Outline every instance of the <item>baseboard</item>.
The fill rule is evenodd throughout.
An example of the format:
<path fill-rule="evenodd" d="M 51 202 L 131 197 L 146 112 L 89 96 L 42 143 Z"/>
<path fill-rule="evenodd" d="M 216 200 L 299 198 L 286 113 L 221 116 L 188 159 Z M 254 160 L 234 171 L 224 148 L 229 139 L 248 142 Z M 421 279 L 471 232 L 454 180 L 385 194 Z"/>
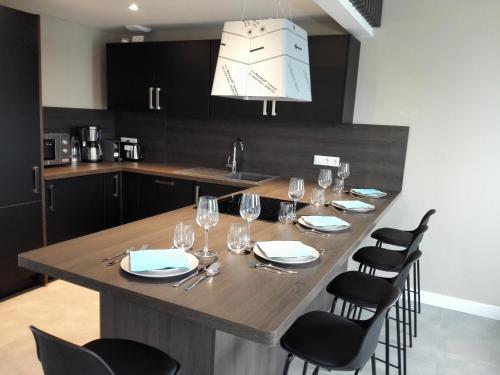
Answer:
<path fill-rule="evenodd" d="M 493 319 L 500 320 L 500 307 L 458 298 L 425 291 L 421 291 L 421 303 L 448 309 L 462 312 L 474 315 Z"/>

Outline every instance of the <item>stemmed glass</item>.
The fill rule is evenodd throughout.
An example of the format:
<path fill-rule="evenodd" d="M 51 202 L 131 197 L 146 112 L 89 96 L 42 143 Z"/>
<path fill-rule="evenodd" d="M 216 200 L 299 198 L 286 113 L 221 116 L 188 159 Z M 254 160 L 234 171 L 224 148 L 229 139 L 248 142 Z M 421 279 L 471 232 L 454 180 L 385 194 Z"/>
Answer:
<path fill-rule="evenodd" d="M 339 176 L 342 180 L 342 191 L 346 190 L 345 189 L 345 178 L 349 177 L 350 173 L 350 168 L 349 163 L 343 162 L 342 161 L 339 165 L 338 170 L 338 178 Z"/>
<path fill-rule="evenodd" d="M 208 248 L 208 233 L 210 228 L 215 227 L 219 220 L 219 216 L 218 203 L 216 197 L 202 196 L 199 200 L 197 208 L 196 219 L 197 224 L 205 230 L 205 244 L 203 250 L 200 250 L 195 253 L 195 256 L 201 259 L 205 259 L 214 257 L 217 255 L 216 251 L 210 250 Z"/>
<path fill-rule="evenodd" d="M 260 197 L 258 194 L 250 193 L 244 193 L 241 200 L 240 205 L 240 215 L 247 223 L 247 233 L 249 245 L 253 245 L 253 241 L 251 241 L 251 234 L 250 227 L 251 221 L 257 219 L 261 212 Z"/>
<path fill-rule="evenodd" d="M 301 178 L 292 177 L 290 180 L 288 194 L 289 198 L 293 200 L 294 204 L 294 210 L 293 214 L 296 219 L 296 210 L 298 200 L 299 200 L 303 197 L 305 192 L 304 187 L 304 180 Z"/>
<path fill-rule="evenodd" d="M 329 169 L 320 169 L 318 179 L 318 184 L 324 189 L 328 188 L 332 183 L 332 171 Z"/>

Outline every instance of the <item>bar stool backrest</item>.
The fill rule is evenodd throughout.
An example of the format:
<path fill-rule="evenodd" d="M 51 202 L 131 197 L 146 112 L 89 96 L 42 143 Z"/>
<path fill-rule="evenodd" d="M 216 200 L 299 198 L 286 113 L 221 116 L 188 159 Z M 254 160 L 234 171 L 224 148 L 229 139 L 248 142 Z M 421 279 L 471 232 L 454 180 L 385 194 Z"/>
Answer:
<path fill-rule="evenodd" d="M 430 217 L 436 213 L 436 210 L 434 209 L 430 209 L 432 210 L 427 211 L 422 218 L 419 225 L 415 231 L 419 228 L 427 225 L 429 221 Z"/>
<path fill-rule="evenodd" d="M 42 331 L 35 327 L 29 326 L 35 338 L 38 358 L 42 364 L 44 375 L 114 375 L 114 373 L 108 365 L 95 353 L 85 348 L 66 341 Z"/>
<path fill-rule="evenodd" d="M 392 279 L 392 285 L 397 287 L 401 290 L 405 289 L 404 288 L 404 284 L 408 277 L 408 275 L 414 263 L 422 256 L 422 252 L 419 250 L 417 250 L 411 254 L 406 260 L 399 274 Z"/>
<path fill-rule="evenodd" d="M 389 293 L 383 298 L 374 315 L 366 321 L 367 325 L 364 337 L 358 352 L 351 362 L 341 367 L 346 370 L 356 370 L 362 368 L 376 350 L 382 326 L 386 315 L 388 311 L 396 302 L 399 298 L 401 293 L 399 288 L 393 287 Z"/>
<path fill-rule="evenodd" d="M 424 234 L 428 229 L 428 228 L 425 224 L 424 226 L 417 228 L 414 233 L 412 241 L 405 251 L 407 257 L 419 249 L 420 242 L 422 241 Z"/>

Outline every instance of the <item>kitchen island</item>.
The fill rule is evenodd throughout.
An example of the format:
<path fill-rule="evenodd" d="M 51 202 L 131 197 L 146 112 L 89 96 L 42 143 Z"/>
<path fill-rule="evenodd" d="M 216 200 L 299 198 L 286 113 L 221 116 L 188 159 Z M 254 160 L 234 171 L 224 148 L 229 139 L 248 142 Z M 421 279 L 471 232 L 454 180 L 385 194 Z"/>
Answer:
<path fill-rule="evenodd" d="M 202 245 L 203 232 L 194 222 L 195 210 L 191 206 L 75 239 L 21 254 L 18 263 L 23 267 L 59 278 L 100 292 L 100 321 L 102 337 L 121 337 L 146 343 L 168 352 L 182 364 L 183 373 L 192 375 L 281 374 L 286 354 L 279 346 L 279 339 L 299 315 L 314 309 L 327 309 L 331 301 L 325 292 L 326 285 L 337 274 L 346 270 L 348 258 L 399 196 L 399 192 L 389 192 L 388 197 L 378 200 L 369 200 L 377 209 L 370 214 L 351 214 L 335 212 L 331 207 L 306 206 L 299 214 L 335 214 L 353 225 L 349 230 L 327 238 L 302 232 L 292 225 L 256 221 L 252 223 L 252 235 L 255 240 L 298 240 L 325 251 L 320 260 L 307 266 L 297 267 L 298 275 L 280 275 L 261 271 L 250 267 L 256 260 L 253 254 L 243 256 L 229 254 L 226 250 L 226 235 L 230 224 L 242 220 L 238 217 L 221 214 L 219 223 L 210 233 L 209 247 L 217 250 L 222 268 L 221 274 L 201 284 L 189 292 L 170 286 L 171 280 L 153 280 L 134 277 L 120 270 L 119 265 L 108 267 L 101 260 L 133 246 L 137 248 L 146 243 L 150 248 L 169 248 L 175 224 L 180 221 L 191 223 L 196 229 L 195 249 Z M 263 196 L 287 200 L 288 180 L 278 179 L 248 189 Z M 313 184 L 307 184 L 304 202 L 308 201 Z M 335 199 L 349 199 L 346 194 Z"/>

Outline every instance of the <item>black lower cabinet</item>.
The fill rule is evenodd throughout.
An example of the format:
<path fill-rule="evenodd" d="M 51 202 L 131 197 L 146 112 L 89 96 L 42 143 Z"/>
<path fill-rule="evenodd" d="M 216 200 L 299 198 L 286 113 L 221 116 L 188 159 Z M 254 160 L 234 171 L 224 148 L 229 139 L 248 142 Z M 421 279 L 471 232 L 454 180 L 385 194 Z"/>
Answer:
<path fill-rule="evenodd" d="M 123 178 L 123 221 L 127 223 L 190 205 L 194 203 L 194 187 L 192 181 L 161 177 L 157 176 L 131 173 L 124 173 Z"/>
<path fill-rule="evenodd" d="M 195 197 L 196 201 L 200 196 L 208 196 L 219 197 L 239 191 L 245 188 L 239 187 L 208 183 L 195 182 Z"/>
<path fill-rule="evenodd" d="M 37 283 L 37 278 L 36 274 L 28 270 L 18 266 L 18 254 L 30 250 L 43 246 L 42 205 L 41 201 L 13 206 L 0 208 L 0 226 L 2 229 L 0 236 L 0 272 L 1 276 L 0 289 L 0 299 L 33 286 Z"/>
<path fill-rule="evenodd" d="M 121 193 L 120 182 L 120 174 L 95 175 L 54 180 L 46 182 L 46 206 L 47 240 L 48 244 L 52 244 L 95 232 L 120 224 L 121 219 L 120 206 L 120 197 Z"/>

